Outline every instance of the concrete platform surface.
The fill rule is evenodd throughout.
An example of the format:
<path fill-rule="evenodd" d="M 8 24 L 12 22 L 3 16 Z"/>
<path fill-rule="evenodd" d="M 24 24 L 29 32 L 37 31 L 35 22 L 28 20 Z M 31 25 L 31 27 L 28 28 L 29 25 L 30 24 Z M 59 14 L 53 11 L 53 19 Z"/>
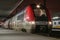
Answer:
<path fill-rule="evenodd" d="M 0 40 L 60 40 L 60 38 L 57 38 L 45 36 L 33 34 L 26 33 L 17 31 L 6 29 L 4 29 L 0 28 Z"/>

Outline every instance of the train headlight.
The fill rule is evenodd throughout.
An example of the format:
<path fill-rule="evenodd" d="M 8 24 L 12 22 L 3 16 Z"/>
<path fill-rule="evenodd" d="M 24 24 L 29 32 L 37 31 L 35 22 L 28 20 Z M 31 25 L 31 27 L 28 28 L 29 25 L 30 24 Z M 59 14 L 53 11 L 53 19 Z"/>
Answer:
<path fill-rule="evenodd" d="M 48 22 L 51 26 L 52 22 L 51 21 Z"/>
<path fill-rule="evenodd" d="M 35 24 L 35 22 L 33 21 L 30 23 Z"/>
<path fill-rule="evenodd" d="M 35 24 L 35 22 L 33 20 L 32 22 L 28 22 L 31 24 Z"/>
<path fill-rule="evenodd" d="M 40 5 L 36 5 L 37 8 L 40 8 Z"/>

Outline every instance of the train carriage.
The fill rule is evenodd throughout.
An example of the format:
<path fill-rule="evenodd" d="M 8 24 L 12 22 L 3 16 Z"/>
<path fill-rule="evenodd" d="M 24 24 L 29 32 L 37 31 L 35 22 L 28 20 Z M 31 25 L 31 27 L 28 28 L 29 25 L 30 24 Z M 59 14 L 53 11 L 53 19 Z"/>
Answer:
<path fill-rule="evenodd" d="M 53 17 L 52 21 L 53 23 L 52 27 L 52 31 L 60 31 L 60 17 Z"/>
<path fill-rule="evenodd" d="M 26 6 L 26 8 L 13 17 L 13 19 L 12 23 L 16 24 L 14 26 L 13 24 L 13 29 L 15 29 L 19 30 L 20 29 L 29 33 L 32 32 L 49 32 L 46 30 L 50 30 L 50 29 L 52 26 L 51 17 L 49 16 L 51 16 L 47 9 L 47 7 L 46 9 L 43 5 L 39 5 L 34 4 Z M 15 21 L 15 22 L 14 23 L 14 21 Z"/>
<path fill-rule="evenodd" d="M 32 33 L 39 32 L 37 33 L 42 32 L 47 32 L 51 31 L 52 24 L 51 17 L 49 16 L 51 16 L 48 10 L 44 5 L 40 4 L 30 4 L 32 5 L 28 5 L 21 11 L 17 13 L 19 14 L 17 14 L 11 18 L 10 22 L 9 23 L 10 28 L 14 29 L 15 30 L 19 30 L 20 32 L 20 30 L 25 32 Z"/>
<path fill-rule="evenodd" d="M 36 5 L 32 4 L 32 5 L 27 6 L 25 12 L 26 10 L 24 19 L 27 24 L 25 24 L 26 26 L 25 27 L 27 30 L 27 32 L 32 32 L 30 31 L 35 32 L 33 31 L 38 32 L 46 32 L 50 31 L 52 26 L 51 17 L 49 16 L 51 16 L 46 7 L 46 10 L 45 7 L 42 5 Z"/>

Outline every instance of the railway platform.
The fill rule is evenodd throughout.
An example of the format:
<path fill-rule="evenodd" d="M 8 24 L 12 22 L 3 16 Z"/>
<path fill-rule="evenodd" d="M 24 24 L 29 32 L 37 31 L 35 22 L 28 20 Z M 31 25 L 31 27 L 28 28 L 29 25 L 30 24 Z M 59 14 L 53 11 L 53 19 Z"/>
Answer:
<path fill-rule="evenodd" d="M 13 30 L 6 29 L 0 28 L 0 40 L 60 40 L 60 38 L 49 37 L 47 36 L 39 35 L 35 34 L 31 34 L 23 32 L 20 32 Z"/>

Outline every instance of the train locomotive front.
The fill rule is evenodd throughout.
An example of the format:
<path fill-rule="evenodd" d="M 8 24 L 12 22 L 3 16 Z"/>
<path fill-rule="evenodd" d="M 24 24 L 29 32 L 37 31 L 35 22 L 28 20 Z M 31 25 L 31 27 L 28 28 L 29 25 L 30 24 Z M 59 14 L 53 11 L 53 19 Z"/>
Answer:
<path fill-rule="evenodd" d="M 23 23 L 24 27 L 24 30 L 25 28 L 28 33 L 33 32 L 31 33 L 37 32 L 35 33 L 44 32 L 50 32 L 51 30 L 52 24 L 51 19 L 50 15 L 51 16 L 47 9 L 47 7 L 46 9 L 43 5 L 39 5 L 31 4 L 33 5 L 28 5 L 25 10 L 24 19 L 24 25 Z"/>

